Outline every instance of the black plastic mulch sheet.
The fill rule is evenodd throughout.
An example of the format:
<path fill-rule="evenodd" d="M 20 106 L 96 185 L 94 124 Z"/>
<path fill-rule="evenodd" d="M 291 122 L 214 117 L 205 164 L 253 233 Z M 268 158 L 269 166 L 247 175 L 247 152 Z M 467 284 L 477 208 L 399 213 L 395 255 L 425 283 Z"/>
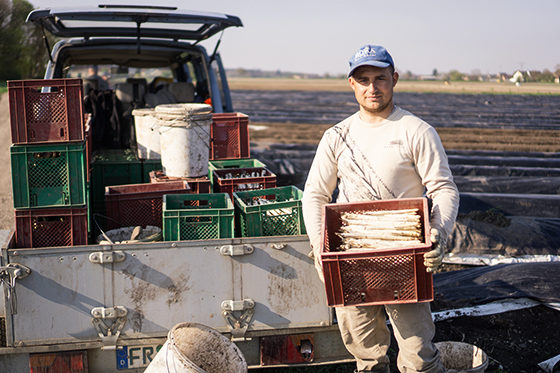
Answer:
<path fill-rule="evenodd" d="M 485 216 L 459 217 L 448 242 L 448 252 L 455 254 L 483 254 L 513 256 L 530 255 L 560 255 L 560 219 L 528 217 L 522 216 L 505 216 L 497 214 L 493 216 L 486 211 Z"/>
<path fill-rule="evenodd" d="M 553 303 L 560 302 L 560 262 L 549 262 L 545 263 L 528 263 L 506 264 L 492 266 L 468 268 L 463 270 L 439 273 L 434 276 L 434 288 L 436 303 L 444 304 L 449 307 L 462 307 L 479 304 L 510 298 L 529 298 L 544 303 Z"/>

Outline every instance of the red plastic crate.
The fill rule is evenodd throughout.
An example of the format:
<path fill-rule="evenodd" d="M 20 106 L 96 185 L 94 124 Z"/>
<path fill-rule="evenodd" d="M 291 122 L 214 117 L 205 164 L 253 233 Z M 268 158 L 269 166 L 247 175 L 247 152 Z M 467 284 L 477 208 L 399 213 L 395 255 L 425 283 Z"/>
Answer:
<path fill-rule="evenodd" d="M 349 306 L 423 302 L 433 300 L 433 281 L 432 274 L 427 272 L 423 262 L 423 254 L 431 249 L 428 202 L 423 198 L 416 198 L 333 204 L 325 205 L 323 221 L 323 243 L 321 258 L 327 296 L 328 306 Z M 342 240 L 336 234 L 342 225 L 341 213 L 377 210 L 399 210 L 412 208 L 419 209 L 422 225 L 423 244 L 404 248 L 388 248 L 356 252 L 336 251 Z"/>
<path fill-rule="evenodd" d="M 267 189 L 276 187 L 276 175 L 267 169 L 262 167 L 255 168 L 222 169 L 213 170 L 213 189 L 215 193 L 228 193 L 233 200 L 233 192 Z M 245 174 L 254 174 L 259 176 L 242 176 Z M 230 178 L 227 176 L 233 176 Z"/>
<path fill-rule="evenodd" d="M 84 137 L 83 121 L 84 117 L 82 94 L 82 79 L 48 79 L 46 80 L 20 80 L 7 82 L 9 96 L 12 143 L 17 144 L 26 144 L 48 142 L 83 141 Z M 50 92 L 42 92 L 43 87 L 50 88 Z"/>
<path fill-rule="evenodd" d="M 156 170 L 154 171 L 150 171 L 149 175 L 150 177 L 150 183 L 170 182 L 177 181 L 183 181 L 187 182 L 191 190 L 191 193 L 198 194 L 207 193 L 211 193 L 211 184 L 209 178 L 207 177 L 190 178 L 170 177 L 166 176 L 162 170 Z"/>
<path fill-rule="evenodd" d="M 184 181 L 176 181 L 178 182 L 134 184 L 114 186 L 107 186 L 105 189 L 105 200 L 107 223 L 107 229 L 113 229 L 122 227 L 137 226 L 147 227 L 147 225 L 156 226 L 162 229 L 162 198 L 164 194 L 192 193 L 188 183 Z"/>
<path fill-rule="evenodd" d="M 241 113 L 214 113 L 211 129 L 211 139 L 209 160 L 249 158 L 250 154 L 248 126 L 248 116 Z"/>
<path fill-rule="evenodd" d="M 59 208 L 39 209 L 15 210 L 16 230 L 16 247 L 21 248 L 54 247 L 82 245 L 87 245 L 88 228 L 87 223 L 87 207 L 80 207 L 78 208 Z"/>

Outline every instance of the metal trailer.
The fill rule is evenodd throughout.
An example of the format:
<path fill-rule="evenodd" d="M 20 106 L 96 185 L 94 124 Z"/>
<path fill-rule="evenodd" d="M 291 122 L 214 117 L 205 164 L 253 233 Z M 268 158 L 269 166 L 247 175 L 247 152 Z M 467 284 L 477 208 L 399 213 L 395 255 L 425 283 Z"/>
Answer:
<path fill-rule="evenodd" d="M 207 240 L 21 249 L 12 248 L 13 232 L 0 231 L 2 259 L 0 274 L 4 291 L 0 356 L 0 372 L 30 372 L 30 365 L 52 361 L 53 357 L 81 356 L 88 372 L 142 372 L 165 341 L 168 331 L 179 322 L 196 322 L 215 329 L 232 339 L 241 349 L 250 367 L 313 365 L 353 361 L 341 341 L 331 308 L 327 307 L 324 286 L 317 276 L 312 259 L 308 257 L 309 242 L 306 236 L 285 236 Z"/>

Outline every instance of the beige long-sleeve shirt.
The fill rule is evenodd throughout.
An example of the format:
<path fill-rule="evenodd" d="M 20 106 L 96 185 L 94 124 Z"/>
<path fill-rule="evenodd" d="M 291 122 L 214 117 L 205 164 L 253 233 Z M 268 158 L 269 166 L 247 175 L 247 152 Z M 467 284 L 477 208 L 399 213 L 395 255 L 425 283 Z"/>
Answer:
<path fill-rule="evenodd" d="M 442 230 L 446 236 L 450 233 L 456 218 L 459 204 L 459 194 L 448 165 L 448 160 L 441 141 L 434 128 L 419 118 L 396 106 L 390 116 L 380 123 L 372 124 L 361 120 L 358 112 L 327 130 L 321 139 L 304 188 L 303 212 L 306 228 L 316 258 L 318 258 L 321 244 L 321 230 L 323 206 L 331 201 L 333 192 L 338 184 L 338 195 L 335 202 L 352 202 L 370 200 L 420 197 L 425 195 L 432 200 L 431 226 Z"/>

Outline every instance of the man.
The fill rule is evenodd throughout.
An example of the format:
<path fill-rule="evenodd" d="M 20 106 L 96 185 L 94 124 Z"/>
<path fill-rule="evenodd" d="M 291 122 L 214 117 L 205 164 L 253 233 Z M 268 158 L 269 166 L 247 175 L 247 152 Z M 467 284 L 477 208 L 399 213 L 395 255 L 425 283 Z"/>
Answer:
<path fill-rule="evenodd" d="M 97 65 L 93 65 L 88 68 L 88 76 L 85 78 L 91 82 L 94 82 L 95 86 L 91 88 L 95 89 L 100 90 L 105 90 L 109 89 L 109 84 L 105 75 L 103 77 L 98 75 L 98 67 Z"/>
<path fill-rule="evenodd" d="M 451 231 L 458 211 L 459 195 L 452 178 L 444 148 L 434 128 L 410 113 L 393 104 L 393 90 L 399 78 L 392 58 L 384 47 L 366 44 L 351 57 L 348 79 L 359 106 L 359 111 L 326 131 L 320 142 L 305 185 L 303 201 L 303 214 L 319 275 L 322 279 L 320 259 L 321 244 L 321 226 L 323 206 L 331 201 L 334 190 L 338 187 L 337 202 L 343 202 L 418 197 L 425 195 L 432 200 L 431 223 L 432 250 L 423 255 L 427 271 L 435 271 L 441 264 L 446 239 Z M 386 354 L 390 344 L 390 333 L 386 325 L 386 313 L 390 318 L 399 348 L 397 364 L 401 372 L 443 372 L 444 368 L 432 340 L 435 330 L 429 303 L 414 303 L 377 306 L 335 307 L 337 319 L 344 344 L 356 360 L 358 372 L 389 372 L 389 360 Z"/>

